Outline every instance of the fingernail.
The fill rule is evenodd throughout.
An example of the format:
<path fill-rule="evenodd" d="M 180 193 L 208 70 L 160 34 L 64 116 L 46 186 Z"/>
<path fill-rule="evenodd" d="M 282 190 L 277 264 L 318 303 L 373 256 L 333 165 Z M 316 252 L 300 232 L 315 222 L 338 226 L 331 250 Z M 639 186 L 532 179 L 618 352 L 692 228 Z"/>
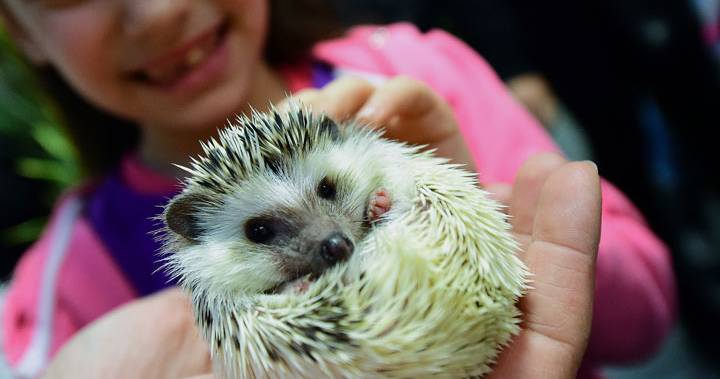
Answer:
<path fill-rule="evenodd" d="M 581 162 L 583 162 L 591 165 L 594 169 L 595 173 L 598 173 L 598 167 L 596 163 L 590 160 L 585 160 Z"/>
<path fill-rule="evenodd" d="M 386 118 L 387 108 L 385 104 L 381 102 L 376 99 L 372 99 L 366 103 L 357 114 L 357 118 L 363 118 L 376 121 L 382 120 Z"/>
<path fill-rule="evenodd" d="M 365 120 L 369 120 L 373 118 L 373 116 L 377 114 L 377 107 L 373 104 L 367 104 L 356 114 L 356 118 L 358 119 Z"/>

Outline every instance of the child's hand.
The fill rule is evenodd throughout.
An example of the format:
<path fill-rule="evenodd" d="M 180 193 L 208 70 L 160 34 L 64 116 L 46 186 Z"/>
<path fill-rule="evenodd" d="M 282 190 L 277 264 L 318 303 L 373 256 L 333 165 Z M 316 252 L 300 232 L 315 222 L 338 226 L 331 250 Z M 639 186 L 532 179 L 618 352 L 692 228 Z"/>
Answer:
<path fill-rule="evenodd" d="M 194 317 L 189 299 L 181 290 L 174 288 L 133 301 L 110 312 L 84 328 L 62 347 L 42 377 L 46 379 L 137 378 L 180 378 L 207 373 L 212 370 L 209 351 L 194 323 Z"/>
<path fill-rule="evenodd" d="M 291 98 L 319 112 L 324 112 L 334 119 L 341 121 L 352 118 L 376 128 L 385 128 L 385 137 L 415 144 L 423 144 L 436 149 L 438 155 L 449 158 L 455 163 L 465 164 L 467 169 L 474 170 L 475 166 L 469 151 L 458 128 L 453 112 L 449 104 L 424 83 L 405 76 L 399 76 L 376 86 L 365 80 L 357 77 L 343 77 L 335 80 L 321 89 L 309 89 L 298 92 Z M 278 106 L 287 106 L 287 100 Z"/>
<path fill-rule="evenodd" d="M 524 165 L 512 187 L 492 185 L 488 186 L 497 199 L 509 205 L 513 231 L 521 244 L 521 255 L 533 274 L 532 288 L 520 302 L 524 315 L 523 329 L 502 353 L 489 378 L 575 378 L 588 340 L 591 324 L 596 255 L 600 232 L 600 187 L 597 169 L 586 163 L 569 163 L 559 156 L 542 154 L 532 158 Z M 132 302 L 113 311 L 88 326 L 70 340 L 56 356 L 46 373 L 45 379 L 72 378 L 176 378 L 211 373 L 209 352 L 196 327 L 189 299 L 179 289 L 172 289 Z M 213 379 L 211 374 L 191 379 Z"/>
<path fill-rule="evenodd" d="M 489 378 L 576 378 L 590 334 L 594 291 L 595 265 L 600 234 L 601 208 L 600 181 L 596 167 L 586 162 L 568 162 L 558 154 L 544 153 L 531 157 L 520 170 L 513 186 L 491 184 L 486 187 L 499 200 L 509 206 L 509 213 L 514 235 L 521 245 L 520 255 L 532 273 L 531 288 L 518 304 L 523 312 L 522 330 L 502 352 Z"/>

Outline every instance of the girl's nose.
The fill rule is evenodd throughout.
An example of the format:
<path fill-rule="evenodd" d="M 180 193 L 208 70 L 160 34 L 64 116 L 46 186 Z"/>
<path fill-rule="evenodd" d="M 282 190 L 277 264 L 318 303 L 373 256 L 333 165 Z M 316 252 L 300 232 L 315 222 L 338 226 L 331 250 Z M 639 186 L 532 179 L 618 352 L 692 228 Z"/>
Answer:
<path fill-rule="evenodd" d="M 182 35 L 182 32 L 189 18 L 191 12 L 192 0 L 121 0 L 124 6 L 124 29 L 129 37 L 142 39 L 147 38 L 156 39 L 162 36 L 161 38 L 175 39 Z"/>

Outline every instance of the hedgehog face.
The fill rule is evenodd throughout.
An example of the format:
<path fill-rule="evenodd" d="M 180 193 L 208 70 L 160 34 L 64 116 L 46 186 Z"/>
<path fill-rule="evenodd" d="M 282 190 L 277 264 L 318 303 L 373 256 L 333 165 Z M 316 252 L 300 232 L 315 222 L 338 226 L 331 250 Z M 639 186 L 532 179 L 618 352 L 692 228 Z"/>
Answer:
<path fill-rule="evenodd" d="M 169 205 L 165 215 L 168 228 L 182 238 L 182 246 L 173 258 L 175 269 L 192 287 L 194 282 L 210 291 L 226 291 L 245 294 L 274 292 L 298 278 L 319 276 L 327 269 L 348 259 L 356 246 L 369 231 L 367 211 L 369 200 L 382 181 L 382 172 L 372 164 L 370 159 L 359 158 L 357 141 L 338 140 L 331 143 L 319 145 L 301 157 L 276 156 L 264 158 L 264 168 L 250 173 L 225 193 L 217 193 L 199 185 L 191 185 Z"/>

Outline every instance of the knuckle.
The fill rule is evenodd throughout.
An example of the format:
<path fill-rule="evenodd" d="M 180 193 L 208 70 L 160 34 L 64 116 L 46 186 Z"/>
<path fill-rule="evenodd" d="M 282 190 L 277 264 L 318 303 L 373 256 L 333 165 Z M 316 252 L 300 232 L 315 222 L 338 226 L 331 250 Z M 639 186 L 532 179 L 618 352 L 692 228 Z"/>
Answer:
<path fill-rule="evenodd" d="M 406 75 L 398 75 L 389 81 L 388 84 L 409 90 L 421 92 L 430 92 L 430 88 L 425 83 L 421 81 Z"/>
<path fill-rule="evenodd" d="M 375 87 L 367 80 L 357 76 L 351 75 L 347 76 L 344 76 L 338 79 L 333 83 L 336 85 L 330 88 L 341 88 L 345 90 L 351 91 L 356 90 L 369 90 Z"/>
<path fill-rule="evenodd" d="M 319 91 L 315 89 L 305 89 L 296 93 L 291 97 L 289 99 L 291 102 L 293 99 L 297 100 L 301 100 L 306 101 L 311 100 L 315 98 L 319 95 Z"/>
<path fill-rule="evenodd" d="M 313 106 L 318 100 L 321 96 L 320 91 L 313 89 L 307 89 L 298 92 L 291 97 L 287 99 L 286 103 L 288 107 L 291 104 L 295 104 L 303 106 Z"/>

